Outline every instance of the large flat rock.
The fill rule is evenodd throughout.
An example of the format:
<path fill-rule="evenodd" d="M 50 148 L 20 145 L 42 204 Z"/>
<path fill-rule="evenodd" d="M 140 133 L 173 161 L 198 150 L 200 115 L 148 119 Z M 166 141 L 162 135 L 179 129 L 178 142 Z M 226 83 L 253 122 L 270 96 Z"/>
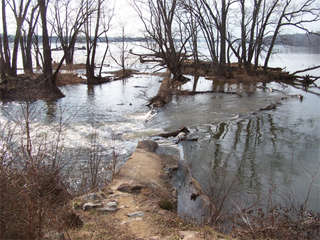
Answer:
<path fill-rule="evenodd" d="M 155 188 L 165 188 L 165 183 L 161 175 L 164 166 L 160 156 L 155 151 L 157 147 L 157 143 L 147 140 L 149 141 L 145 141 L 139 142 L 138 146 L 132 155 L 121 169 L 119 173 L 116 177 L 112 182 L 110 186 L 112 190 L 117 190 L 119 186 L 125 183 L 133 186 L 135 184 L 146 185 L 144 186 Z"/>

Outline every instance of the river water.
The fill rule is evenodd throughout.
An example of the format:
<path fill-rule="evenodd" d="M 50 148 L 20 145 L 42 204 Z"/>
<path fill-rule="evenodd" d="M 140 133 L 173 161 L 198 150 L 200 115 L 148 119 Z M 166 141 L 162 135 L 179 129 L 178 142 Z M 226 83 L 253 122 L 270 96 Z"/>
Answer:
<path fill-rule="evenodd" d="M 279 189 L 282 193 L 290 189 L 299 199 L 303 199 L 315 174 L 311 193 L 314 197 L 308 207 L 319 212 L 319 173 L 314 173 L 319 164 L 320 148 L 320 89 L 312 85 L 307 89 L 298 84 L 270 83 L 263 87 L 261 83 L 250 83 L 218 85 L 209 80 L 200 77 L 195 86 L 192 76 L 191 81 L 181 87 L 184 89 L 204 91 L 223 89 L 238 94 L 207 93 L 190 96 L 175 96 L 172 101 L 153 115 L 146 105 L 146 97 L 156 96 L 162 77 L 151 75 L 136 75 L 129 79 L 91 86 L 84 84 L 60 87 L 66 97 L 53 101 L 38 101 L 32 104 L 39 112 L 33 122 L 38 134 L 56 131 L 61 114 L 66 121 L 63 130 L 63 146 L 79 153 L 89 145 L 93 130 L 97 135 L 97 141 L 103 154 L 112 154 L 112 150 L 116 149 L 119 159 L 118 165 L 121 166 L 132 153 L 140 140 L 152 139 L 152 135 L 162 132 L 174 131 L 185 125 L 190 130 L 189 137 L 198 138 L 199 141 L 175 143 L 173 139 L 158 139 L 160 153 L 179 155 L 181 161 L 192 169 L 192 175 L 202 186 L 208 195 L 214 197 L 216 192 L 224 186 L 234 186 L 229 193 L 229 202 L 236 198 L 241 198 L 243 202 L 262 197 L 269 193 L 269 189 Z M 319 64 L 320 56 L 319 49 L 298 48 L 290 49 L 279 47 L 278 52 L 271 61 L 271 66 L 286 67 L 289 72 Z M 192 208 L 193 203 L 189 198 L 191 193 L 184 189 L 179 195 L 178 211 L 186 213 L 200 211 L 197 204 Z M 20 103 L 2 103 L 7 112 L 19 112 Z M 275 109 L 267 111 L 256 111 L 278 101 L 282 103 Z M 10 119 L 1 111 L 1 124 Z M 82 165 L 86 165 L 86 154 L 79 158 Z M 320 70 L 310 72 L 310 74 L 320 76 Z M 303 101 L 296 97 L 297 93 L 303 95 Z M 104 71 L 117 68 L 113 64 Z M 177 187 L 183 189 L 182 183 Z M 320 85 L 320 79 L 315 83 Z"/>

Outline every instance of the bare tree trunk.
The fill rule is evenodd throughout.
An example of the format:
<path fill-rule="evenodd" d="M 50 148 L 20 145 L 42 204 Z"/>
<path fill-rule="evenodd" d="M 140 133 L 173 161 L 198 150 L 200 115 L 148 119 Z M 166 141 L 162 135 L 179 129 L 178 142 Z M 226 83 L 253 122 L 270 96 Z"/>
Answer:
<path fill-rule="evenodd" d="M 58 73 L 59 69 L 58 68 L 53 76 L 52 69 L 52 60 L 51 55 L 50 40 L 48 35 L 47 26 L 46 11 L 47 9 L 46 0 L 38 0 L 40 15 L 41 15 L 43 44 L 43 73 L 45 88 L 49 90 L 51 95 L 52 93 L 54 97 L 63 97 L 64 95 L 56 85 L 56 77 Z M 62 59 L 61 63 L 64 60 Z"/>
<path fill-rule="evenodd" d="M 25 70 L 27 63 L 26 56 L 25 47 L 24 42 L 25 44 L 25 35 L 21 35 L 23 36 L 20 36 L 20 44 L 22 59 L 23 67 Z M 27 73 L 26 71 L 25 73 Z"/>
<path fill-rule="evenodd" d="M 4 56 L 3 54 L 2 39 L 0 35 L 0 71 L 1 81 L 5 80 L 6 79 L 5 68 Z"/>
<path fill-rule="evenodd" d="M 8 42 L 7 27 L 6 21 L 7 23 L 6 14 L 6 5 L 5 0 L 2 0 L 2 16 L 3 32 L 2 36 L 3 44 L 3 56 L 2 60 L 4 61 L 3 64 L 3 71 L 9 74 L 10 74 L 11 70 L 10 51 Z"/>
<path fill-rule="evenodd" d="M 43 63 L 43 58 L 40 51 L 39 46 L 39 40 L 37 35 L 35 35 L 35 39 L 34 48 L 35 52 L 36 66 L 37 69 L 41 69 L 42 67 L 39 60 L 39 55 L 42 63 Z"/>
<path fill-rule="evenodd" d="M 36 6 L 32 8 L 32 10 L 29 21 L 29 27 L 27 36 L 25 53 L 26 59 L 26 64 L 24 67 L 24 71 L 30 73 L 28 74 L 32 74 L 33 73 L 32 55 L 32 51 L 31 53 L 32 47 L 32 37 L 33 37 L 37 21 L 38 21 L 39 13 L 39 11 L 34 21 L 34 19 L 35 13 L 38 7 L 38 3 Z"/>
<path fill-rule="evenodd" d="M 251 72 L 251 62 L 253 58 L 256 44 L 255 43 L 255 35 L 256 25 L 257 23 L 260 10 L 260 8 L 262 0 L 254 0 L 254 7 L 252 17 L 252 22 L 250 32 L 250 36 L 248 50 L 248 57 L 246 66 L 246 70 L 249 72 Z"/>
<path fill-rule="evenodd" d="M 43 73 L 44 77 L 48 79 L 51 83 L 51 84 L 55 86 L 55 83 L 52 78 L 52 63 L 51 52 L 47 27 L 46 10 L 47 12 L 46 0 L 38 0 L 39 8 L 41 17 L 42 27 L 42 33 L 43 53 L 43 61 L 44 59 L 43 66 Z"/>
<path fill-rule="evenodd" d="M 282 12 L 278 20 L 278 22 L 276 28 L 275 28 L 273 36 L 267 53 L 264 64 L 264 72 L 268 72 L 267 71 L 269 60 L 271 56 L 276 39 L 279 33 L 279 31 L 282 25 L 282 21 L 285 16 L 285 13 L 288 6 L 290 5 L 291 1 L 292 0 L 287 0 L 284 7 Z"/>
<path fill-rule="evenodd" d="M 241 23 L 241 43 L 242 55 L 242 59 L 240 67 L 241 67 L 243 61 L 245 67 L 247 65 L 246 61 L 247 57 L 246 39 L 247 38 L 246 33 L 245 14 L 246 16 L 245 9 L 245 0 L 240 0 L 241 6 L 241 12 L 242 16 Z"/>
<path fill-rule="evenodd" d="M 14 40 L 14 44 L 12 56 L 12 63 L 11 74 L 12 76 L 16 76 L 17 74 L 17 63 L 18 51 L 19 43 L 22 33 L 21 34 L 21 29 L 23 25 L 24 20 L 25 20 L 28 9 L 31 2 L 31 0 L 29 0 L 24 4 L 26 5 L 23 5 L 23 1 L 21 1 L 19 7 L 19 12 L 16 8 L 16 4 L 13 4 L 13 6 L 10 5 L 13 11 L 16 21 L 16 32 Z"/>
<path fill-rule="evenodd" d="M 104 0 L 98 0 L 97 13 L 97 17 L 94 34 L 93 39 L 92 41 L 91 39 L 91 35 L 89 32 L 89 22 L 87 25 L 87 51 L 86 70 L 86 74 L 88 81 L 89 81 L 93 80 L 95 76 L 94 72 L 95 68 L 95 59 L 97 43 L 99 36 L 98 37 L 101 10 L 101 5 L 103 1 Z"/>
<path fill-rule="evenodd" d="M 223 75 L 225 75 L 226 59 L 226 21 L 227 17 L 226 4 L 225 0 L 222 0 L 221 15 L 221 20 L 220 33 L 221 37 L 220 50 L 220 73 Z"/>
<path fill-rule="evenodd" d="M 98 0 L 97 18 L 95 30 L 94 38 L 92 42 L 91 59 L 87 67 L 88 71 L 87 72 L 87 76 L 88 80 L 89 80 L 93 79 L 95 75 L 94 76 L 95 63 L 95 59 L 97 44 L 99 28 L 100 20 L 101 9 L 101 5 L 103 1 L 104 0 Z"/>
<path fill-rule="evenodd" d="M 12 56 L 12 66 L 10 75 L 14 77 L 15 76 L 17 75 L 17 57 L 19 42 L 21 34 L 21 20 L 17 20 L 17 27 L 14 40 L 14 44 Z"/>

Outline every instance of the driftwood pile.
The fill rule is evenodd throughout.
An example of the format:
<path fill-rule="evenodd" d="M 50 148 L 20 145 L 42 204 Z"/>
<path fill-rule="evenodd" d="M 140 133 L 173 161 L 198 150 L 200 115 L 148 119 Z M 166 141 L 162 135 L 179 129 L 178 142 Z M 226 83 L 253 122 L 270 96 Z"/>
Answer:
<path fill-rule="evenodd" d="M 320 78 L 320 76 L 312 76 L 308 74 L 303 76 L 297 75 L 298 74 L 309 71 L 314 70 L 320 68 L 320 65 L 319 65 L 317 66 L 316 66 L 308 68 L 301 70 L 296 71 L 292 73 L 286 71 L 282 71 L 284 70 L 280 68 L 268 68 L 267 75 L 272 79 L 278 80 L 293 81 L 298 81 L 304 84 L 310 85 L 308 84 L 314 84 L 315 81 Z"/>

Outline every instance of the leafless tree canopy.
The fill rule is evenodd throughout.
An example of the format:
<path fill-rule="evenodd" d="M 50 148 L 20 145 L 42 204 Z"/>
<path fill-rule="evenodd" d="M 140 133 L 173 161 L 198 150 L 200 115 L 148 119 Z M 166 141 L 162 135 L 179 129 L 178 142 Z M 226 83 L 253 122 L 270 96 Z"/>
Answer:
<path fill-rule="evenodd" d="M 320 7 L 317 0 L 223 0 L 128 0 L 144 27 L 145 41 L 144 45 L 159 61 L 171 71 L 176 79 L 180 79 L 182 75 L 181 70 L 186 59 L 192 56 L 195 62 L 199 62 L 200 53 L 197 45 L 200 39 L 204 39 L 213 70 L 220 75 L 225 75 L 229 69 L 231 55 L 236 57 L 240 68 L 244 68 L 249 72 L 257 70 L 262 61 L 265 72 L 268 67 L 269 61 L 280 35 L 289 29 L 303 31 L 309 34 L 320 34 L 311 31 L 310 24 L 320 21 L 319 11 Z M 44 77 L 50 85 L 54 86 L 59 67 L 52 74 L 52 66 L 51 51 L 55 48 L 62 49 L 64 53 L 59 66 L 64 62 L 72 65 L 76 42 L 81 37 L 86 40 L 87 57 L 86 62 L 86 74 L 88 79 L 101 78 L 101 68 L 99 74 L 94 73 L 98 64 L 102 66 L 109 48 L 107 47 L 101 63 L 96 63 L 97 42 L 104 40 L 107 44 L 109 38 L 108 33 L 110 29 L 112 17 L 116 14 L 113 10 L 113 0 L 56 0 L 52 1 L 44 0 L 1 0 L 2 30 L 0 45 L 0 54 L 1 78 L 15 77 L 17 73 L 18 52 L 20 47 L 24 72 L 33 74 L 33 61 L 36 60 L 37 67 L 42 68 Z M 16 25 L 13 37 L 8 34 L 8 23 Z"/>
<path fill-rule="evenodd" d="M 186 45 L 192 35 L 192 34 L 186 26 L 188 20 L 181 16 L 183 10 L 179 1 L 175 0 L 171 1 L 163 0 L 153 0 L 143 1 L 140 0 L 136 1 L 131 1 L 131 4 L 137 13 L 145 28 L 146 32 L 146 38 L 148 39 L 147 48 L 153 51 L 155 55 L 163 59 L 164 63 L 175 77 L 176 78 L 181 77 L 182 64 L 186 57 L 187 52 Z"/>
<path fill-rule="evenodd" d="M 236 57 L 240 68 L 244 68 L 249 72 L 257 70 L 260 60 L 264 61 L 263 70 L 267 70 L 270 57 L 273 52 L 274 46 L 279 35 L 285 30 L 291 29 L 291 31 L 302 30 L 309 34 L 320 34 L 311 31 L 308 24 L 320 21 L 319 10 L 319 5 L 316 0 L 295 1 L 289 0 L 284 1 L 274 0 L 190 0 L 186 1 L 162 0 L 130 1 L 144 26 L 147 40 L 146 48 L 153 52 L 153 56 L 162 59 L 162 64 L 166 65 L 176 77 L 181 75 L 181 68 L 186 57 L 192 55 L 195 60 L 200 58 L 196 45 L 200 35 L 205 41 L 212 63 L 213 70 L 224 76 L 232 54 Z M 266 56 L 262 59 L 262 52 Z M 151 55 L 143 55 L 146 57 Z"/>

